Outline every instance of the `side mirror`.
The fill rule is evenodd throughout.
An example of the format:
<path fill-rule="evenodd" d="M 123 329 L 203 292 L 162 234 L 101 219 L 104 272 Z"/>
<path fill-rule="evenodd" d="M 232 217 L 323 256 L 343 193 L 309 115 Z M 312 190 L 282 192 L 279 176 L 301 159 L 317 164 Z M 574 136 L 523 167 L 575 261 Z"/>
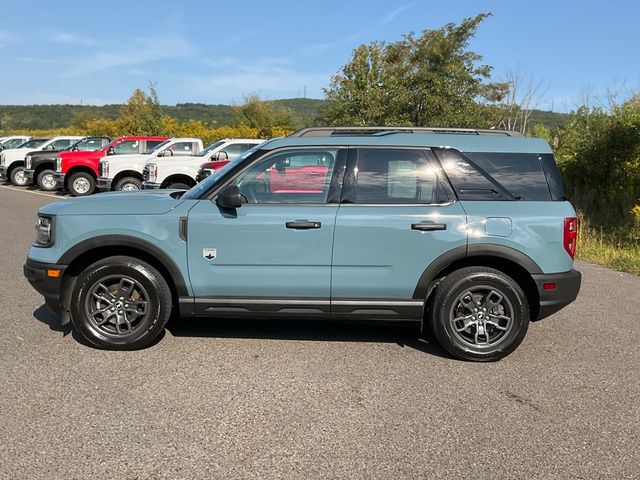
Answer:
<path fill-rule="evenodd" d="M 215 154 L 215 160 L 219 161 L 224 160 L 228 160 L 228 155 L 226 151 L 220 151 Z"/>
<path fill-rule="evenodd" d="M 54 145 L 49 145 L 45 147 L 44 150 L 53 150 L 55 149 Z"/>
<path fill-rule="evenodd" d="M 279 160 L 275 165 L 276 170 L 279 172 L 283 172 L 287 169 L 286 168 L 290 167 L 290 159 L 288 158 L 284 158 L 286 159 Z"/>
<path fill-rule="evenodd" d="M 245 201 L 243 196 L 238 186 L 234 185 L 230 185 L 221 190 L 217 197 L 216 201 L 217 205 L 223 208 L 233 209 L 240 208 Z"/>
<path fill-rule="evenodd" d="M 172 156 L 173 154 L 173 153 L 170 149 L 166 149 L 158 153 L 158 157 L 165 157 Z"/>
<path fill-rule="evenodd" d="M 114 147 L 109 147 L 107 150 L 106 155 L 113 155 L 115 154 L 115 150 Z"/>

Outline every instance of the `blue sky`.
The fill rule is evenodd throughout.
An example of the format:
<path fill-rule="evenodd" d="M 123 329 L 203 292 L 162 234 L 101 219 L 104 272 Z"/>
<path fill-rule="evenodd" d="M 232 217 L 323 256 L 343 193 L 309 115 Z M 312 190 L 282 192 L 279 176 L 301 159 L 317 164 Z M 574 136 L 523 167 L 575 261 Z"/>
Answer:
<path fill-rule="evenodd" d="M 103 3 L 82 1 L 28 1 L 3 3 L 0 9 L 0 104 L 65 103 L 105 104 L 125 102 L 133 89 L 156 81 L 162 103 L 173 104 L 182 102 L 227 103 L 241 100 L 243 93 L 258 91 L 266 98 L 288 98 L 302 95 L 306 86 L 307 97 L 321 98 L 330 78 L 348 60 L 355 46 L 375 40 L 397 41 L 404 33 L 432 28 L 486 11 L 494 14 L 482 24 L 470 47 L 484 56 L 484 62 L 493 66 L 496 80 L 518 66 L 545 82 L 543 107 L 562 111 L 573 109 L 586 88 L 598 96 L 613 86 L 624 96 L 640 87 L 640 1 L 476 1 L 376 0 L 356 1 L 312 0 L 255 2 L 112 0 Z"/>

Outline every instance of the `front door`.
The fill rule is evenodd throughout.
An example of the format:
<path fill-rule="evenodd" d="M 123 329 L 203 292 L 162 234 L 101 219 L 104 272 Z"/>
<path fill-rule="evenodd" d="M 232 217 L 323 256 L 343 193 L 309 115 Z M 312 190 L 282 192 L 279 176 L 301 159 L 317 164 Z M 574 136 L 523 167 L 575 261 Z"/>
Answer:
<path fill-rule="evenodd" d="M 350 151 L 341 206 L 336 219 L 331 293 L 332 299 L 332 316 L 369 319 L 420 319 L 423 311 L 424 298 L 414 298 L 417 285 L 426 267 L 447 251 L 466 246 L 466 217 L 462 206 L 458 203 L 434 156 L 429 150 L 410 148 L 362 148 Z"/>
<path fill-rule="evenodd" d="M 202 200 L 190 211 L 188 221 L 188 243 L 189 275 L 196 299 L 196 313 L 212 315 L 226 315 L 261 314 L 328 317 L 330 305 L 331 260 L 335 219 L 339 205 L 327 203 L 339 149 L 296 149 L 270 153 L 260 158 L 234 178 L 231 184 L 237 185 L 248 202 L 235 210 L 222 209 L 214 201 Z M 313 175 L 302 176 L 306 169 Z"/>

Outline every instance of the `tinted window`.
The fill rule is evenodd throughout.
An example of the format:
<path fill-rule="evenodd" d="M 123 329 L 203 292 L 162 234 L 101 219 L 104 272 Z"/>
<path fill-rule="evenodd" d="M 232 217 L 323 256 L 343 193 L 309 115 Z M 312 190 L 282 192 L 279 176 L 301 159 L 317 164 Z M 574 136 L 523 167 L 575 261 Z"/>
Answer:
<path fill-rule="evenodd" d="M 471 165 L 459 151 L 448 149 L 434 149 L 439 161 L 457 193 L 459 199 L 464 200 L 509 200 L 513 198 L 500 187 L 494 183 Z"/>
<path fill-rule="evenodd" d="M 101 149 L 103 146 L 103 139 L 99 138 L 88 138 L 79 142 L 74 145 L 74 149 L 81 151 L 93 151 Z"/>
<path fill-rule="evenodd" d="M 148 154 L 152 153 L 152 152 L 161 150 L 164 146 L 169 144 L 172 141 L 168 140 L 164 140 L 166 141 L 158 141 L 160 142 L 152 141 L 147 141 L 146 144 L 146 152 L 144 153 Z"/>
<path fill-rule="evenodd" d="M 179 156 L 192 155 L 194 151 L 194 144 L 191 142 L 178 142 L 167 148 L 171 150 L 174 156 Z"/>
<path fill-rule="evenodd" d="M 242 145 L 240 144 L 229 144 L 222 148 L 222 151 L 226 152 L 228 156 L 229 159 L 232 159 L 238 156 L 242 153 Z"/>
<path fill-rule="evenodd" d="M 550 192 L 542 165 L 540 155 L 527 153 L 469 153 L 464 154 L 512 194 L 523 200 L 533 200 L 546 201 L 550 200 Z"/>
<path fill-rule="evenodd" d="M 128 141 L 124 141 L 120 143 L 113 147 L 114 151 L 114 154 L 135 154 L 139 153 L 139 141 L 135 140 L 130 140 Z"/>
<path fill-rule="evenodd" d="M 552 154 L 542 154 L 540 156 L 542 165 L 546 175 L 552 200 L 565 200 L 565 196 L 562 178 L 558 167 Z"/>
<path fill-rule="evenodd" d="M 225 141 L 221 140 L 210 145 L 203 150 L 197 154 L 197 156 L 202 157 L 206 156 L 209 153 L 213 150 L 214 150 L 221 145 L 225 143 Z"/>
<path fill-rule="evenodd" d="M 437 163 L 433 158 L 428 158 L 426 152 L 422 150 L 394 149 L 360 149 L 358 153 L 355 203 L 364 204 L 433 204 L 442 203 L 453 200 L 454 196 Z"/>
<path fill-rule="evenodd" d="M 64 140 L 58 140 L 53 142 L 50 146 L 51 147 L 52 145 L 54 150 L 59 150 L 64 149 L 70 146 L 72 142 L 72 140 L 66 139 Z"/>
<path fill-rule="evenodd" d="M 247 199 L 248 203 L 253 204 L 309 203 L 314 204 L 326 203 L 337 150 L 333 149 L 321 151 L 309 150 L 291 151 L 269 155 L 259 160 L 238 176 L 235 182 Z"/>
<path fill-rule="evenodd" d="M 46 139 L 32 139 L 19 146 L 19 148 L 31 148 L 31 149 L 40 147 L 43 144 L 48 140 Z"/>
<path fill-rule="evenodd" d="M 11 149 L 16 148 L 24 143 L 23 139 L 13 139 L 3 143 L 3 146 L 7 149 Z"/>

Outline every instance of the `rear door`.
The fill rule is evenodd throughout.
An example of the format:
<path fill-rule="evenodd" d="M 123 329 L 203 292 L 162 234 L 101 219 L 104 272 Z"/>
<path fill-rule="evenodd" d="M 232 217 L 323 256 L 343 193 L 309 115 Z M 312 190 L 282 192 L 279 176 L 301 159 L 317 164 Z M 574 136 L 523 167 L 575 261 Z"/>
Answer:
<path fill-rule="evenodd" d="M 435 260 L 448 251 L 466 246 L 466 217 L 462 207 L 457 201 L 431 150 L 412 148 L 361 148 L 350 150 L 340 208 L 336 219 L 331 288 L 332 316 L 336 318 L 348 316 L 352 318 L 417 319 L 422 315 L 424 299 L 415 294 L 416 288 L 425 269 Z"/>
<path fill-rule="evenodd" d="M 261 157 L 229 182 L 238 186 L 247 200 L 241 207 L 233 210 L 223 209 L 211 200 L 201 200 L 190 211 L 188 221 L 188 243 L 189 275 L 196 298 L 196 312 L 209 315 L 225 315 L 262 314 L 329 317 L 330 303 L 331 258 L 339 188 L 338 178 L 343 174 L 347 150 L 316 148 L 301 148 L 269 153 Z M 318 189 L 310 191 L 299 185 L 300 178 L 295 171 L 284 172 L 277 180 L 288 184 L 288 188 L 274 190 L 271 185 L 274 168 L 279 176 L 284 165 L 290 165 L 293 158 L 299 159 L 305 157 L 316 159 L 319 154 L 327 158 L 327 173 Z M 336 168 L 337 162 L 343 166 Z"/>

